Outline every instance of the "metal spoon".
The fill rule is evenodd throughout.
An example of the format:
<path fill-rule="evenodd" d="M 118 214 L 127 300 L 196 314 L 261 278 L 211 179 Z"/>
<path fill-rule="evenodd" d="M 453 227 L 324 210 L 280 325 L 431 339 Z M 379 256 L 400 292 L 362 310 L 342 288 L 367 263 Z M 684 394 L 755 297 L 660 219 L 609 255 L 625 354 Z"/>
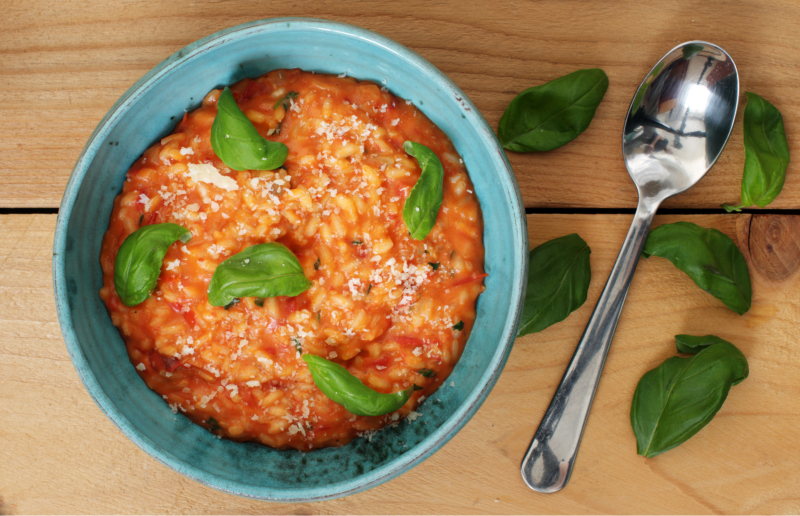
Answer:
<path fill-rule="evenodd" d="M 521 474 L 527 485 L 538 492 L 551 493 L 562 489 L 569 480 L 587 417 L 623 304 L 648 232 L 658 207 L 662 201 L 686 190 L 699 181 L 714 164 L 729 137 L 734 121 L 739 93 L 738 72 L 730 56 L 718 46 L 703 41 L 691 41 L 678 46 L 666 54 L 651 71 L 637 90 L 628 112 L 623 132 L 622 147 L 626 167 L 637 188 L 639 200 L 634 219 L 609 278 L 563 378 L 554 395 L 522 463 Z"/>

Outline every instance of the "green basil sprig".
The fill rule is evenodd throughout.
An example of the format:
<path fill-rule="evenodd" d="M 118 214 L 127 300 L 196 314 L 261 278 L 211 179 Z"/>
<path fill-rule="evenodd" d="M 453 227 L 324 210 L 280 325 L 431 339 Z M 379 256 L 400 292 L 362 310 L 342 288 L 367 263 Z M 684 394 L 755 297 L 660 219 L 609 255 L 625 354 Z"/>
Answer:
<path fill-rule="evenodd" d="M 217 104 L 218 111 L 211 128 L 211 144 L 216 155 L 230 168 L 236 170 L 272 170 L 282 166 L 288 155 L 288 147 L 282 143 L 269 141 L 262 137 L 238 106 L 230 90 L 226 87 L 219 97 Z"/>
<path fill-rule="evenodd" d="M 731 309 L 740 315 L 748 311 L 751 305 L 751 283 L 747 264 L 741 252 L 727 235 L 715 229 L 706 229 L 692 223 L 682 221 L 660 226 L 650 232 L 642 253 L 645 258 L 652 256 L 667 258 L 678 268 L 687 274 L 699 287 L 713 295 Z"/>
<path fill-rule="evenodd" d="M 577 234 L 571 234 L 545 242 L 530 251 L 528 280 L 524 304 L 518 331 L 518 336 L 541 331 L 550 326 L 565 319 L 569 314 L 581 306 L 586 300 L 591 277 L 591 272 L 589 256 L 591 251 L 586 242 Z"/>
<path fill-rule="evenodd" d="M 209 284 L 208 299 L 212 306 L 224 306 L 241 297 L 253 297 L 262 298 L 280 296 L 296 296 L 311 287 L 311 283 L 305 276 L 301 265 L 293 253 L 281 243 L 265 243 L 249 247 L 224 261 L 216 269 Z"/>
<path fill-rule="evenodd" d="M 405 141 L 404 146 L 405 152 L 416 158 L 422 171 L 419 178 L 406 199 L 403 211 L 403 218 L 412 238 L 416 240 L 423 240 L 429 233 L 435 225 L 437 215 L 443 201 L 443 187 L 444 173 L 442 165 L 435 153 L 425 146 L 411 141 Z"/>
<path fill-rule="evenodd" d="M 353 414 L 363 416 L 377 416 L 389 413 L 399 409 L 407 402 L 413 392 L 420 388 L 414 384 L 403 390 L 392 394 L 387 394 L 376 392 L 365 385 L 356 377 L 340 365 L 313 354 L 305 354 L 301 357 L 307 363 L 315 385 L 329 398 L 340 405 Z"/>
<path fill-rule="evenodd" d="M 722 205 L 727 212 L 740 211 L 744 207 L 752 205 L 763 207 L 771 203 L 782 190 L 789 161 L 789 150 L 781 114 L 776 107 L 755 93 L 745 92 L 748 100 L 745 110 L 743 124 L 745 160 L 741 192 L 741 206 Z"/>
<path fill-rule="evenodd" d="M 608 87 L 608 77 L 602 69 L 583 69 L 538 86 L 527 89 L 514 98 L 505 111 L 499 123 L 498 136 L 503 147 L 509 150 L 520 152 L 547 151 L 558 148 L 571 141 L 587 129 Z"/>
<path fill-rule="evenodd" d="M 128 236 L 118 250 L 115 262 L 114 280 L 116 292 L 125 305 L 131 307 L 139 304 L 147 299 L 155 288 L 160 274 L 163 260 L 169 246 L 178 240 L 184 243 L 188 242 L 192 235 L 190 231 L 183 227 L 172 223 L 151 224 L 140 228 Z"/>
<path fill-rule="evenodd" d="M 652 457 L 678 446 L 694 435 L 708 423 L 720 409 L 727 396 L 731 386 L 739 383 L 748 377 L 749 370 L 746 358 L 734 345 L 715 336 L 716 342 L 700 348 L 696 355 L 688 358 L 672 357 L 643 376 L 636 387 L 631 407 L 631 422 L 637 441 L 637 453 L 647 457 Z M 683 351 L 679 343 L 678 350 Z"/>

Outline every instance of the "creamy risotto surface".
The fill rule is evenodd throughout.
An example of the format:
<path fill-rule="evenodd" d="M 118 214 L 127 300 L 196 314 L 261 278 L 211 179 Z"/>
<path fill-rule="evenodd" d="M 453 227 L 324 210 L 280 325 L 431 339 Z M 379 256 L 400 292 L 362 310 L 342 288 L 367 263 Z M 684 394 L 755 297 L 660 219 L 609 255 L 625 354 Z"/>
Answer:
<path fill-rule="evenodd" d="M 148 386 L 164 398 L 175 413 L 182 413 L 220 437 L 300 450 L 343 445 L 358 436 L 368 436 L 385 426 L 423 417 L 416 407 L 445 382 L 459 358 L 473 324 L 484 277 L 481 211 L 465 168 L 448 138 L 409 102 L 370 82 L 293 70 L 276 70 L 256 79 L 246 79 L 230 87 L 239 106 L 263 137 L 286 144 L 290 150 L 283 168 L 272 171 L 235 171 L 226 167 L 213 151 L 209 139 L 220 90 L 210 91 L 198 109 L 186 114 L 172 133 L 147 150 L 132 166 L 114 206 L 100 257 L 104 275 L 101 296 L 124 339 L 131 362 Z M 214 307 L 208 303 L 208 284 L 217 266 L 227 258 L 251 246 L 272 241 L 284 244 L 296 255 L 313 287 L 296 297 L 244 298 L 230 307 Z M 189 243 L 176 242 L 168 249 L 154 295 L 138 306 L 126 307 L 116 294 L 113 277 L 116 253 L 125 238 L 141 226 L 171 221 L 192 231 Z M 312 353 L 341 364 L 370 388 L 383 393 L 398 392 L 414 383 L 421 387 L 401 409 L 383 416 L 355 416 L 325 396 L 314 383 L 300 353 Z M 421 173 L 417 161 L 402 150 L 406 139 L 427 146 L 437 154 L 444 168 L 444 199 L 433 230 L 422 242 L 411 239 L 401 216 L 405 199 Z"/>

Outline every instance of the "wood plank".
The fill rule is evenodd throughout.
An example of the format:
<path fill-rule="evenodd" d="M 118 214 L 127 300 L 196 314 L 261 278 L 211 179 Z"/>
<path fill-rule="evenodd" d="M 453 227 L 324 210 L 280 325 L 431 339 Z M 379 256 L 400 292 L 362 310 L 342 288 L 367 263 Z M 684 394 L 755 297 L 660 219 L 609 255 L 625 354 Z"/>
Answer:
<path fill-rule="evenodd" d="M 717 43 L 729 51 L 739 67 L 743 90 L 755 91 L 774 103 L 783 112 L 792 152 L 800 151 L 800 140 L 791 137 L 800 117 L 800 91 L 794 78 L 800 61 L 800 21 L 795 0 L 760 3 L 733 1 L 700 4 L 684 0 L 653 5 L 629 0 L 612 5 L 600 2 L 566 1 L 518 2 L 514 0 L 495 1 L 489 10 L 478 0 L 387 3 L 322 0 L 270 1 L 209 2 L 138 0 L 133 2 L 16 0 L 4 6 L 4 24 L 0 47 L 0 79 L 4 100 L 0 107 L 0 207 L 57 207 L 70 172 L 92 130 L 118 97 L 148 70 L 185 45 L 221 29 L 254 20 L 279 16 L 309 16 L 351 23 L 381 33 L 413 49 L 443 71 L 461 87 L 495 128 L 505 107 L 518 92 L 580 68 L 602 67 L 610 77 L 610 88 L 590 128 L 574 142 L 558 150 L 537 155 L 509 153 L 527 207 L 635 207 L 636 193 L 625 171 L 620 151 L 622 122 L 635 89 L 652 65 L 671 47 L 683 41 L 700 38 Z M 712 208 L 738 201 L 744 155 L 740 121 L 726 150 L 711 173 L 696 187 L 664 205 L 676 208 Z M 785 190 L 771 208 L 800 208 L 800 175 L 793 174 L 791 164 Z"/>
<path fill-rule="evenodd" d="M 1 215 L 0 228 L 0 386 L 0 513 L 351 513 L 355 514 L 414 513 L 797 513 L 800 509 L 796 480 L 800 462 L 800 384 L 796 326 L 799 318 L 798 217 L 731 215 L 681 217 L 704 226 L 717 228 L 734 238 L 749 260 L 754 295 L 752 309 L 741 318 L 698 288 L 666 260 L 655 258 L 641 261 L 616 333 L 570 485 L 555 495 L 539 495 L 525 488 L 518 473 L 521 458 L 564 370 L 608 274 L 632 217 L 623 215 L 533 215 L 528 217 L 531 246 L 576 231 L 590 244 L 593 278 L 587 303 L 565 321 L 542 332 L 518 339 L 498 384 L 475 417 L 450 443 L 421 465 L 387 484 L 344 499 L 312 504 L 275 504 L 249 500 L 221 493 L 184 478 L 146 455 L 123 436 L 92 402 L 73 369 L 60 335 L 54 307 L 50 264 L 55 215 Z M 706 428 L 680 447 L 649 460 L 637 456 L 628 416 L 632 393 L 641 375 L 675 354 L 673 336 L 678 333 L 716 334 L 735 343 L 749 359 L 751 377 L 733 389 L 721 411 Z M 677 217 L 657 217 L 657 224 L 676 221 Z"/>

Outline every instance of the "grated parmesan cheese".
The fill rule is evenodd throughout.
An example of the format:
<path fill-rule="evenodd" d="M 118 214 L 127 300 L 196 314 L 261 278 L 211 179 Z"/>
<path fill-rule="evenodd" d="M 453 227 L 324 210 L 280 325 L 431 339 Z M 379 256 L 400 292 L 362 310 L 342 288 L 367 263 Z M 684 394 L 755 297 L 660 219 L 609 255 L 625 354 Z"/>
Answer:
<path fill-rule="evenodd" d="M 189 175 L 194 182 L 202 182 L 216 186 L 227 191 L 234 191 L 239 189 L 238 185 L 233 178 L 221 175 L 217 168 L 210 164 L 200 164 L 188 163 Z"/>

